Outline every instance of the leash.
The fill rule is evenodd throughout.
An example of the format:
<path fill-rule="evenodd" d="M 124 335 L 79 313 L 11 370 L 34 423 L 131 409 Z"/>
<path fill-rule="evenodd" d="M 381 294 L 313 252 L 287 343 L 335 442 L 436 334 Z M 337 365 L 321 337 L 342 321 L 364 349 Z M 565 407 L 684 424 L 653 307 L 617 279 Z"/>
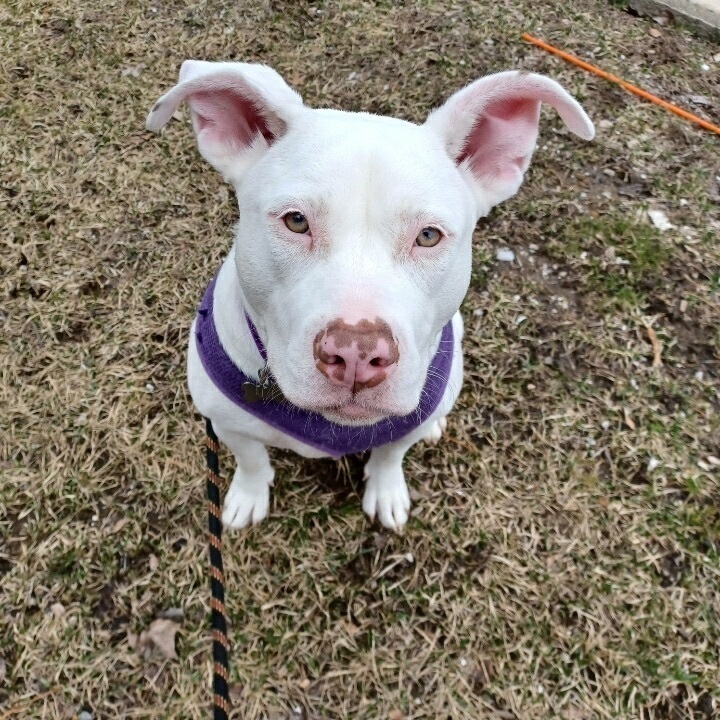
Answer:
<path fill-rule="evenodd" d="M 209 533 L 208 537 L 209 549 L 211 598 L 210 602 L 213 645 L 213 720 L 228 720 L 230 709 L 228 680 L 229 681 L 227 622 L 224 594 L 224 578 L 222 554 L 222 524 L 221 520 L 218 454 L 219 444 L 210 420 L 206 418 L 206 447 L 207 473 L 208 525 Z"/>

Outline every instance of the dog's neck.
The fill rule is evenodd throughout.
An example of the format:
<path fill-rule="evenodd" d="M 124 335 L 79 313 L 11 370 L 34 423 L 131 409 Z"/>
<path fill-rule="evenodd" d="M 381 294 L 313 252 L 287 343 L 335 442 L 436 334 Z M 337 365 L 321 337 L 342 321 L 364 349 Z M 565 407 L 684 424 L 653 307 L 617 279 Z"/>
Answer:
<path fill-rule="evenodd" d="M 214 293 L 214 307 L 227 309 L 225 312 L 214 312 L 216 328 L 221 343 L 233 363 L 247 376 L 257 379 L 261 370 L 265 367 L 265 362 L 260 353 L 253 338 L 246 319 L 247 307 L 234 265 L 233 251 L 231 251 L 224 261 L 219 271 Z M 232 307 L 232 312 L 226 311 Z"/>

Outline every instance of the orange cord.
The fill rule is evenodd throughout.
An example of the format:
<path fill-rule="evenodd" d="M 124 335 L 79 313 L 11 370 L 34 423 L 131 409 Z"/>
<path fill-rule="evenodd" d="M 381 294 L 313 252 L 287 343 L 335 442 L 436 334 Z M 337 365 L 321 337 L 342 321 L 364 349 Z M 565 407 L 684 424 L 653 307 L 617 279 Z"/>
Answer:
<path fill-rule="evenodd" d="M 627 91 L 664 108 L 687 120 L 695 123 L 708 130 L 720 135 L 720 127 L 713 124 L 683 109 L 661 99 L 619 78 L 596 67 L 576 57 L 558 49 L 524 32 L 521 37 L 525 40 L 550 53 L 554 54 L 571 63 L 583 69 L 618 85 Z"/>

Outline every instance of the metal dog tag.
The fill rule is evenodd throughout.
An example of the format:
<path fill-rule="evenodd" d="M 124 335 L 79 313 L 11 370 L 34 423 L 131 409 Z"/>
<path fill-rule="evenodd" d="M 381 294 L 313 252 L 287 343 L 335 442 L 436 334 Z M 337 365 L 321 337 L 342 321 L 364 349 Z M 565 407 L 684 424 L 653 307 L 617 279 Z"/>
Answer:
<path fill-rule="evenodd" d="M 242 387 L 244 401 L 250 403 L 261 401 L 273 401 L 282 399 L 283 395 L 279 387 L 272 377 L 269 369 L 266 364 L 259 374 L 259 383 L 245 382 Z"/>

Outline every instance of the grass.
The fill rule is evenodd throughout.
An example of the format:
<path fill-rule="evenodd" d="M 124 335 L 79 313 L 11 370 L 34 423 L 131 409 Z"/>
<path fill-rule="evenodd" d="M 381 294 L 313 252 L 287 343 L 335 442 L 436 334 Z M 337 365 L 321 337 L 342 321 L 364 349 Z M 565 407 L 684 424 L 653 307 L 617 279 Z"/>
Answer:
<path fill-rule="evenodd" d="M 652 38 L 648 22 L 598 0 L 573 3 L 571 23 L 551 4 L 516 2 L 223 2 L 90 4 L 20 0 L 0 8 L 3 137 L 0 143 L 3 218 L 0 423 L 0 718 L 74 718 L 84 709 L 97 718 L 207 718 L 210 665 L 201 424 L 184 387 L 185 336 L 201 291 L 230 245 L 235 206 L 227 188 L 199 158 L 187 123 L 175 122 L 160 138 L 143 131 L 144 116 L 187 57 L 269 62 L 314 105 L 384 112 L 418 121 L 448 93 L 481 74 L 510 67 L 548 73 L 577 94 L 600 129 L 595 143 L 571 139 L 551 112 L 544 112 L 540 143 L 523 191 L 478 225 L 473 280 L 466 302 L 466 384 L 439 448 L 417 446 L 405 461 L 415 512 L 404 535 L 394 536 L 367 522 L 360 509 L 361 459 L 313 462 L 274 452 L 278 478 L 269 519 L 261 526 L 226 538 L 227 594 L 231 620 L 234 717 L 272 720 L 366 718 L 707 720 L 716 716 L 720 681 L 720 468 L 720 399 L 718 139 L 522 43 L 517 36 L 525 29 L 683 106 L 697 94 L 715 103 L 693 109 L 717 120 L 720 74 L 715 48 L 671 25 Z M 174 661 L 138 655 L 129 642 L 166 609 L 185 611 Z M 675 228 L 660 234 L 649 222 L 647 209 L 666 211 Z M 648 325 L 660 340 L 662 364 L 653 368 Z M 513 265 L 494 260 L 499 246 L 515 250 Z"/>

